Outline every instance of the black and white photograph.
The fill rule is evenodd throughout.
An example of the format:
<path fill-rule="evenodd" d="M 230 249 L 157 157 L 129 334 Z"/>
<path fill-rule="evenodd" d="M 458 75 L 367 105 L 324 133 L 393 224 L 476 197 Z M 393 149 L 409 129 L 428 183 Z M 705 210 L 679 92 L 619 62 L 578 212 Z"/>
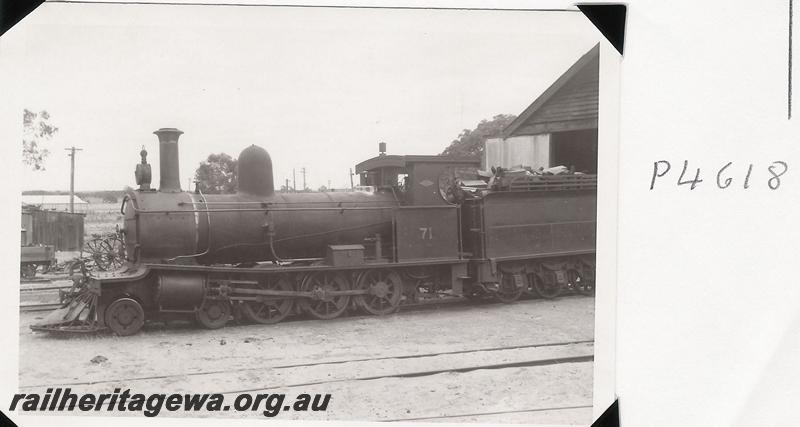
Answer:
<path fill-rule="evenodd" d="M 515 10 L 278 5 L 227 5 L 46 2 L 2 37 L 3 73 L 17 81 L 22 151 L 19 180 L 21 231 L 18 297 L 18 386 L 10 408 L 30 419 L 52 415 L 117 419 L 183 418 L 587 425 L 594 421 L 595 291 L 605 284 L 598 272 L 598 190 L 603 184 L 599 156 L 599 115 L 601 91 L 601 56 L 615 50 L 578 7 Z"/>
<path fill-rule="evenodd" d="M 0 231 L 0 426 L 213 425 L 399 425 L 676 426 L 788 426 L 800 424 L 800 287 L 795 285 L 800 199 L 796 0 L 673 2 L 654 0 L 578 3 L 556 0 L 0 0 L 0 178 L 5 190 Z"/>

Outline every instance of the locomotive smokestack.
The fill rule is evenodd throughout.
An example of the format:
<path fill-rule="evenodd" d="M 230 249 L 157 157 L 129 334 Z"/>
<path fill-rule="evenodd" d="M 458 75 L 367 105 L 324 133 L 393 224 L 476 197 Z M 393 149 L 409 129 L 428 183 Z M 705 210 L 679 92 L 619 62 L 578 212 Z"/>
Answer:
<path fill-rule="evenodd" d="M 174 128 L 162 128 L 152 133 L 158 136 L 159 140 L 160 178 L 159 192 L 181 192 L 179 168 L 179 161 L 178 138 L 183 132 Z"/>

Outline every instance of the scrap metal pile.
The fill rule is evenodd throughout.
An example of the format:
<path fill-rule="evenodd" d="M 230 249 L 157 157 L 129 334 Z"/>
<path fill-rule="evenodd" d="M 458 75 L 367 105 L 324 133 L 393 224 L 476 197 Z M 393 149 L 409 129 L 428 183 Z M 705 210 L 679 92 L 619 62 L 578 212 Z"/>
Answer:
<path fill-rule="evenodd" d="M 117 232 L 100 235 L 94 234 L 92 239 L 85 244 L 80 257 L 88 270 L 111 271 L 117 269 L 122 266 L 125 260 L 125 246 L 120 232 Z"/>
<path fill-rule="evenodd" d="M 103 329 L 98 323 L 96 314 L 97 300 L 97 295 L 89 290 L 88 285 L 91 273 L 111 271 L 118 269 L 124 264 L 125 258 L 124 245 L 119 231 L 102 235 L 94 234 L 90 240 L 86 242 L 79 257 L 59 264 L 50 269 L 50 272 L 59 272 L 67 274 L 74 284 L 68 291 L 59 290 L 59 299 L 62 304 L 60 308 L 48 314 L 46 318 L 41 321 L 42 324 L 55 324 L 55 326 L 34 328 L 36 330 L 45 330 L 53 332 L 93 332 Z"/>
<path fill-rule="evenodd" d="M 560 165 L 554 167 L 533 169 L 529 167 L 523 167 L 519 166 L 511 168 L 492 167 L 490 171 L 479 170 L 475 177 L 463 177 L 455 181 L 458 188 L 456 199 L 479 198 L 492 191 L 536 191 L 581 189 L 596 188 L 597 176 L 588 174 Z"/>

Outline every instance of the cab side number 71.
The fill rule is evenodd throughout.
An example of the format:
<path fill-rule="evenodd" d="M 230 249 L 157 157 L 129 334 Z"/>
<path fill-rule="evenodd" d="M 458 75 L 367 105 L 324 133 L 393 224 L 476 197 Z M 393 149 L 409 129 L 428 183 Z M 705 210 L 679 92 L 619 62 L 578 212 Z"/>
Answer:
<path fill-rule="evenodd" d="M 433 239 L 432 234 L 432 227 L 420 227 L 419 229 L 421 233 L 421 239 L 424 240 L 431 240 Z"/>

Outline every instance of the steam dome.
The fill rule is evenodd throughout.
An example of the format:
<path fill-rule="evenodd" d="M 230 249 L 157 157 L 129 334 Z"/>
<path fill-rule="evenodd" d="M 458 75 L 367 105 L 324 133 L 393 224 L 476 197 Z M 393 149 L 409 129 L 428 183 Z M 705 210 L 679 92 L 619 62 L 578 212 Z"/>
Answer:
<path fill-rule="evenodd" d="M 274 188 L 271 158 L 266 150 L 256 145 L 252 145 L 242 151 L 238 159 L 238 192 L 263 196 L 268 196 L 274 194 Z"/>

